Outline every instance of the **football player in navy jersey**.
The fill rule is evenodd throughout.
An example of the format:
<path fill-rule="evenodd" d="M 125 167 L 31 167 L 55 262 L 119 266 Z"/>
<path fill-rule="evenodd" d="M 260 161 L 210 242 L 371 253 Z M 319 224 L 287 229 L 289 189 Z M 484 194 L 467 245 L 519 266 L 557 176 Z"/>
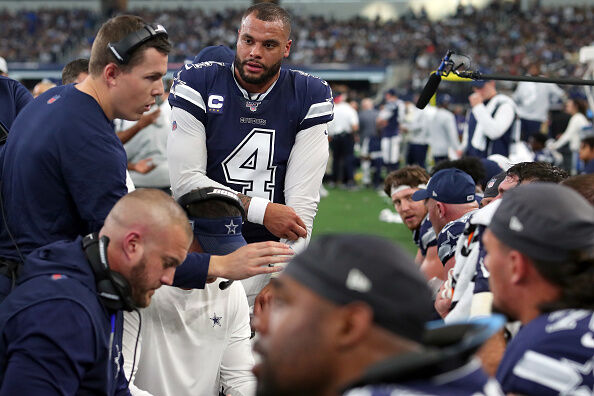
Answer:
<path fill-rule="evenodd" d="M 439 259 L 443 265 L 443 278 L 448 277 L 450 270 L 455 266 L 455 250 L 457 242 L 462 233 L 466 221 L 472 212 L 478 208 L 475 195 L 475 184 L 470 175 L 456 168 L 447 168 L 436 172 L 431 178 L 425 190 L 421 189 L 413 194 L 412 199 L 416 201 L 424 200 L 428 210 L 428 215 L 437 236 L 437 252 Z M 446 317 L 451 301 L 438 298 L 445 297 L 451 288 L 447 280 L 442 286 L 436 302 L 435 308 L 442 317 Z"/>
<path fill-rule="evenodd" d="M 524 325 L 507 347 L 496 376 L 506 393 L 530 395 L 591 395 L 594 391 L 594 289 L 591 284 L 594 270 L 594 207 L 576 192 L 566 187 L 550 183 L 535 183 L 515 188 L 505 194 L 483 237 L 486 250 L 485 264 L 490 273 L 489 283 L 493 296 L 493 307 Z"/>
<path fill-rule="evenodd" d="M 168 142 L 168 156 L 173 194 L 178 197 L 196 188 L 223 185 L 237 191 L 246 209 L 248 222 L 243 226 L 243 234 L 248 242 L 280 239 L 294 242 L 293 246 L 297 251 L 306 244 L 310 236 L 319 200 L 319 190 L 328 158 L 328 143 L 326 125 L 333 117 L 333 103 L 331 89 L 325 81 L 302 72 L 281 68 L 282 59 L 288 56 L 292 45 L 290 18 L 285 9 L 270 3 L 261 3 L 248 8 L 244 13 L 238 35 L 237 48 L 233 64 L 210 62 L 186 65 L 176 74 L 169 101 L 172 106 L 173 129 Z"/>
<path fill-rule="evenodd" d="M 413 240 L 418 249 L 415 260 L 428 280 L 438 277 L 443 279 L 443 266 L 437 254 L 437 246 L 436 235 L 428 216 L 424 202 L 416 202 L 412 200 L 412 194 L 420 189 L 425 188 L 429 178 L 427 171 L 418 165 L 411 165 L 390 173 L 384 181 L 384 191 L 391 198 L 395 208 L 405 224 L 413 233 Z"/>

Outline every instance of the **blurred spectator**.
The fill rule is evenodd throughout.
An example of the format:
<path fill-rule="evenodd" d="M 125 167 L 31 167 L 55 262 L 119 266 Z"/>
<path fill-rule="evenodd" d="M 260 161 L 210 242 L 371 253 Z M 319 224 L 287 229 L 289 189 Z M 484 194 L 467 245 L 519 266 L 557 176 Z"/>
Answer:
<path fill-rule="evenodd" d="M 558 150 L 567 145 L 570 151 L 569 156 L 565 156 L 564 161 L 564 167 L 568 170 L 575 171 L 577 168 L 577 164 L 578 152 L 580 148 L 580 134 L 583 129 L 588 127 L 590 123 L 585 115 L 588 108 L 587 103 L 585 100 L 579 97 L 572 97 L 566 103 L 565 110 L 571 117 L 568 125 L 562 135 L 558 136 L 556 141 L 550 144 L 549 148 L 553 150 Z"/>
<path fill-rule="evenodd" d="M 56 86 L 57 85 L 47 80 L 42 80 L 34 86 L 32 94 L 34 98 L 36 98 L 48 90 Z"/>
<path fill-rule="evenodd" d="M 62 84 L 64 85 L 72 83 L 79 83 L 83 81 L 89 74 L 89 60 L 85 58 L 80 58 L 72 61 L 65 65 L 62 71 Z"/>
<path fill-rule="evenodd" d="M 584 162 L 584 166 L 583 173 L 588 174 L 594 174 L 594 135 L 584 138 L 581 142 L 579 153 L 580 159 Z"/>
<path fill-rule="evenodd" d="M 547 136 L 539 132 L 537 132 L 532 135 L 528 137 L 528 142 L 533 153 L 535 162 L 546 162 L 555 165 L 559 165 L 562 159 L 560 154 L 549 149 L 546 146 Z"/>
<path fill-rule="evenodd" d="M 167 139 L 168 135 L 171 131 L 171 108 L 166 100 L 168 99 L 170 82 L 165 87 L 166 91 L 162 97 L 158 98 L 157 104 L 152 107 L 153 113 L 157 115 L 153 122 L 144 127 L 142 133 L 138 133 L 124 144 L 128 160 L 128 169 L 134 185 L 138 188 L 159 188 L 170 194 L 170 188 L 169 169 L 166 156 L 167 152 Z M 137 122 L 122 120 L 121 127 L 127 129 L 135 125 Z"/>
<path fill-rule="evenodd" d="M 8 76 L 8 69 L 6 60 L 2 57 L 0 57 L 0 76 Z"/>
<path fill-rule="evenodd" d="M 470 56 L 475 63 L 490 66 L 494 72 L 525 74 L 529 64 L 526 60 L 528 56 L 542 63 L 541 72 L 564 76 L 582 76 L 584 69 L 578 63 L 574 52 L 594 41 L 594 10 L 590 7 L 575 8 L 565 7 L 571 12 L 560 12 L 559 8 L 532 7 L 525 11 L 519 9 L 518 2 L 493 2 L 482 10 L 468 5 L 464 10 L 439 21 L 431 21 L 421 13 L 417 16 L 410 12 L 395 20 L 385 21 L 355 17 L 345 20 L 336 20 L 331 17 L 306 15 L 293 12 L 295 45 L 288 62 L 298 65 L 308 65 L 324 63 L 349 63 L 357 65 L 384 66 L 398 61 L 416 65 L 415 76 L 425 78 L 448 49 L 454 48 L 459 52 Z M 64 62 L 75 57 L 89 57 L 90 43 L 99 24 L 103 22 L 103 16 L 91 10 L 71 9 L 0 11 L 0 37 L 9 39 L 0 40 L 0 54 L 15 62 L 36 61 L 47 63 Z M 197 8 L 187 9 L 180 8 L 169 10 L 134 10 L 140 17 L 163 24 L 167 29 L 174 47 L 170 56 L 170 62 L 179 62 L 209 45 L 221 44 L 234 47 L 241 11 L 229 9 L 212 11 Z"/>
<path fill-rule="evenodd" d="M 403 120 L 405 112 L 405 103 L 399 99 L 394 89 L 390 89 L 384 94 L 385 104 L 378 116 L 377 124 L 381 131 L 381 145 L 383 161 L 384 166 L 390 171 L 396 170 L 399 166 L 401 137 L 399 133 L 400 122 Z"/>
<path fill-rule="evenodd" d="M 564 96 L 564 91 L 555 84 L 547 84 L 531 82 L 520 82 L 512 96 L 517 105 L 517 111 L 521 124 L 521 141 L 528 141 L 530 137 L 542 131 L 543 123 L 547 122 L 550 105 Z M 538 65 L 534 63 L 529 66 L 529 74 L 533 76 L 537 76 L 541 73 Z"/>
<path fill-rule="evenodd" d="M 468 99 L 471 109 L 464 135 L 465 149 L 466 155 L 484 158 L 494 154 L 500 154 L 509 158 L 513 142 L 517 141 L 516 105 L 510 97 L 498 93 L 495 81 L 491 80 L 472 81 L 473 92 Z M 486 75 L 491 71 L 483 70 Z"/>
<path fill-rule="evenodd" d="M 460 156 L 461 146 L 458 134 L 455 115 L 447 108 L 451 102 L 451 96 L 447 94 L 437 96 L 437 102 L 438 106 L 433 119 L 429 126 L 429 138 L 432 156 L 435 164 L 443 160 L 448 159 L 450 152 L 456 156 Z"/>
<path fill-rule="evenodd" d="M 334 117 L 332 121 L 328 123 L 328 131 L 330 138 L 330 147 L 332 154 L 332 180 L 337 184 L 343 184 L 347 187 L 354 187 L 354 137 L 359 129 L 359 121 L 357 112 L 347 101 L 346 94 L 336 92 L 334 99 Z"/>
<path fill-rule="evenodd" d="M 381 167 L 382 163 L 381 152 L 381 145 L 380 138 L 376 124 L 376 120 L 379 112 L 375 107 L 371 98 L 364 98 L 361 103 L 361 109 L 359 113 L 360 136 L 361 142 L 361 165 L 363 176 L 363 185 L 373 185 L 373 188 L 379 188 L 381 181 Z M 371 168 L 373 168 L 373 178 L 370 174 Z"/>

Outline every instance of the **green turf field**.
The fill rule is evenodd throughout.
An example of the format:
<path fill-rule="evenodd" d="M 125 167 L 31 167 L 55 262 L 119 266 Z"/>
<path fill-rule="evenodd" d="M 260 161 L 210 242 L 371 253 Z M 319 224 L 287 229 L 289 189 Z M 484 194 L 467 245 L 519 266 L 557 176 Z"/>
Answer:
<path fill-rule="evenodd" d="M 379 195 L 375 190 L 363 189 L 356 191 L 349 191 L 336 188 L 337 189 L 328 189 L 329 195 L 321 200 L 314 224 L 313 238 L 321 234 L 334 233 L 358 233 L 380 235 L 388 238 L 398 243 L 414 254 L 417 248 L 412 241 L 411 233 L 404 224 L 388 223 L 379 221 L 379 214 L 382 209 L 389 208 L 394 210 L 389 199 L 385 194 Z"/>

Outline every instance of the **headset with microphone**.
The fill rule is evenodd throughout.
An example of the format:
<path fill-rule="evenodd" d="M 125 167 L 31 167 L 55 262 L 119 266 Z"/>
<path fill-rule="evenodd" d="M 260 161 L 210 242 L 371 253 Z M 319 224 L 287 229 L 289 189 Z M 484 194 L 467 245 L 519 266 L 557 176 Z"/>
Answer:
<path fill-rule="evenodd" d="M 107 257 L 107 246 L 110 239 L 106 236 L 99 237 L 97 233 L 92 233 L 83 238 L 82 243 L 83 250 L 95 276 L 97 292 L 102 302 L 107 309 L 113 312 L 119 310 L 132 311 L 137 307 L 132 297 L 132 292 L 130 284 L 126 278 L 121 274 L 110 269 Z"/>
<path fill-rule="evenodd" d="M 135 49 L 154 37 L 162 36 L 168 39 L 168 34 L 165 28 L 161 25 L 157 25 L 153 26 L 146 23 L 143 28 L 129 34 L 119 41 L 114 43 L 108 43 L 107 47 L 115 57 L 120 64 L 127 64 L 130 60 Z"/>

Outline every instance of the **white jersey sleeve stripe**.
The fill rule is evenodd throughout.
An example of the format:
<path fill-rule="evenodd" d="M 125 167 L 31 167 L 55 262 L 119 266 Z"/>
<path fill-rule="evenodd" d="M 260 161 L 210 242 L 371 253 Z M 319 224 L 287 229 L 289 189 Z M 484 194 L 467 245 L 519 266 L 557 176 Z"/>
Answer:
<path fill-rule="evenodd" d="M 316 103 L 311 105 L 308 112 L 305 117 L 303 121 L 307 119 L 315 118 L 323 116 L 333 114 L 333 103 L 329 102 L 323 102 L 321 103 Z"/>
<path fill-rule="evenodd" d="M 206 107 L 203 98 L 199 92 L 186 85 L 180 84 L 176 84 L 172 90 L 172 94 L 177 97 L 180 97 L 186 100 L 195 105 L 201 109 L 206 113 Z"/>
<path fill-rule="evenodd" d="M 513 373 L 520 378 L 540 384 L 559 392 L 567 391 L 577 385 L 581 382 L 581 376 L 569 365 L 548 356 L 532 351 L 526 351 L 526 353 L 513 369 Z"/>

